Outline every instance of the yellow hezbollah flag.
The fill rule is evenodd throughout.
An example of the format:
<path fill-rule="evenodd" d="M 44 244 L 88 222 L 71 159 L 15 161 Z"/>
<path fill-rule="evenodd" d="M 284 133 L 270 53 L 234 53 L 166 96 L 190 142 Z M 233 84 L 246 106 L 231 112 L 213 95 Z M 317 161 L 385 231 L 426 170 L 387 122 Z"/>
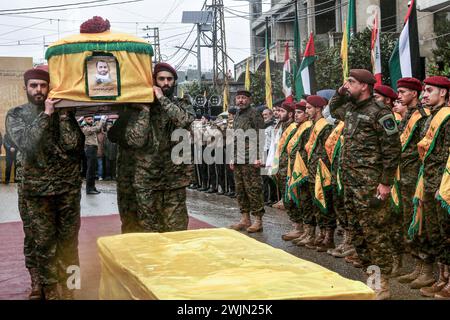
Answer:
<path fill-rule="evenodd" d="M 266 65 L 265 78 L 265 96 L 266 106 L 270 109 L 272 109 L 273 105 L 272 104 L 272 87 L 270 71 L 270 65 L 268 51 L 267 49 L 266 56 L 266 62 L 265 67 Z"/>
<path fill-rule="evenodd" d="M 224 85 L 223 98 L 223 110 L 224 112 L 228 110 L 228 85 L 226 84 Z"/>
<path fill-rule="evenodd" d="M 343 31 L 344 29 L 341 45 L 341 49 L 340 53 L 342 61 L 343 78 L 345 82 L 348 77 L 348 35 L 349 37 L 347 30 L 347 23 L 345 20 Z"/>
<path fill-rule="evenodd" d="M 315 184 L 314 201 L 319 207 L 321 211 L 326 213 L 328 210 L 326 202 L 325 192 L 327 188 L 331 187 L 331 174 L 329 170 L 323 161 L 320 159 L 317 167 L 317 171 L 315 179 Z"/>
<path fill-rule="evenodd" d="M 442 178 L 438 194 L 438 199 L 441 203 L 441 205 L 450 215 L 450 148 L 449 150 L 449 155 L 445 170 Z"/>
<path fill-rule="evenodd" d="M 250 76 L 249 63 L 249 59 L 247 59 L 246 67 L 245 80 L 245 90 L 250 91 Z"/>

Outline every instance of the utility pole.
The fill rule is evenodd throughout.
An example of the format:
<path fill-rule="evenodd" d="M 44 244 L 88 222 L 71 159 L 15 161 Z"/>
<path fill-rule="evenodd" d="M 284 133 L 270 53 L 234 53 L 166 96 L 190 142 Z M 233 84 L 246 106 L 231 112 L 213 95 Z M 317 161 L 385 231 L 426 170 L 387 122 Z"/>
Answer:
<path fill-rule="evenodd" d="M 201 69 L 201 51 L 200 38 L 202 33 L 201 24 L 199 23 L 197 23 L 197 64 L 198 80 L 200 84 L 201 82 L 202 77 L 201 79 L 202 74 Z"/>
<path fill-rule="evenodd" d="M 212 0 L 212 4 L 211 6 L 213 13 L 212 43 L 213 49 L 213 86 L 215 90 L 221 80 L 224 85 L 227 79 L 228 66 L 227 61 L 228 57 L 226 47 L 225 27 L 224 14 L 224 9 L 223 0 Z"/>
<path fill-rule="evenodd" d="M 147 26 L 141 30 L 147 33 L 146 34 L 143 38 L 148 40 L 153 46 L 154 51 L 153 62 L 155 64 L 161 61 L 160 47 L 159 28 L 157 27 L 152 28 Z"/>

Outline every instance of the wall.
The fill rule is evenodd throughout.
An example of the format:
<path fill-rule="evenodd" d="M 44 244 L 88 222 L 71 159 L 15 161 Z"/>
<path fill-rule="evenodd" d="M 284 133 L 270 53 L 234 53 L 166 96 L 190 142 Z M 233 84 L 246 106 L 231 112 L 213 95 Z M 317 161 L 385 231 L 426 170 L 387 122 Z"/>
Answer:
<path fill-rule="evenodd" d="M 24 90 L 23 73 L 28 69 L 32 68 L 33 64 L 32 58 L 12 57 L 0 57 L 0 93 L 1 91 L 0 100 L 0 131 L 3 137 L 4 136 L 5 130 L 5 120 L 6 112 L 11 108 L 27 102 L 26 94 Z"/>

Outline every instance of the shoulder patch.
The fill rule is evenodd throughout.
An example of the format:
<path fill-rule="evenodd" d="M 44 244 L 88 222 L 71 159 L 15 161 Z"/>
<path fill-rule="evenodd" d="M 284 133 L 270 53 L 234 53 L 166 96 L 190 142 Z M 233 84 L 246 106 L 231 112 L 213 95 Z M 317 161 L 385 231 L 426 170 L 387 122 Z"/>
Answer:
<path fill-rule="evenodd" d="M 386 114 L 378 120 L 378 121 L 383 128 L 386 132 L 388 136 L 389 136 L 398 132 L 398 129 L 397 124 L 393 115 L 391 114 Z"/>

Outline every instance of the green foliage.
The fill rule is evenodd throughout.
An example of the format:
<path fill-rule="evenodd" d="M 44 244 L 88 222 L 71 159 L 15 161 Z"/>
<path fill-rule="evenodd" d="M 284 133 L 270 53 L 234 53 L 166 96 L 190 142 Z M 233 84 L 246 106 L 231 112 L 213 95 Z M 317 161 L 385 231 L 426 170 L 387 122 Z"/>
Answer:
<path fill-rule="evenodd" d="M 317 58 L 315 65 L 317 86 L 319 90 L 327 88 L 336 89 L 343 83 L 342 72 L 342 61 L 340 57 L 340 44 L 333 47 L 328 48 L 323 44 L 319 42 L 316 46 L 316 54 Z M 372 70 L 370 53 L 371 41 L 371 30 L 367 29 L 355 34 L 350 41 L 349 48 L 349 69 L 360 68 Z M 397 36 L 392 33 L 380 33 L 381 58 L 383 77 L 383 83 L 390 84 L 389 67 L 389 60 L 397 40 Z"/>
<path fill-rule="evenodd" d="M 260 70 L 255 73 L 250 75 L 251 82 L 250 86 L 250 90 L 252 93 L 252 100 L 254 105 L 260 105 L 265 104 L 265 70 Z M 271 70 L 272 89 L 273 95 L 273 102 L 284 97 L 282 90 L 282 70 Z"/>
<path fill-rule="evenodd" d="M 436 48 L 432 50 L 434 57 L 434 62 L 430 63 L 427 67 L 427 75 L 431 76 L 434 75 L 440 75 L 450 77 L 450 34 L 448 34 L 450 29 L 450 21 L 447 17 L 447 13 L 437 13 L 435 18 Z"/>

